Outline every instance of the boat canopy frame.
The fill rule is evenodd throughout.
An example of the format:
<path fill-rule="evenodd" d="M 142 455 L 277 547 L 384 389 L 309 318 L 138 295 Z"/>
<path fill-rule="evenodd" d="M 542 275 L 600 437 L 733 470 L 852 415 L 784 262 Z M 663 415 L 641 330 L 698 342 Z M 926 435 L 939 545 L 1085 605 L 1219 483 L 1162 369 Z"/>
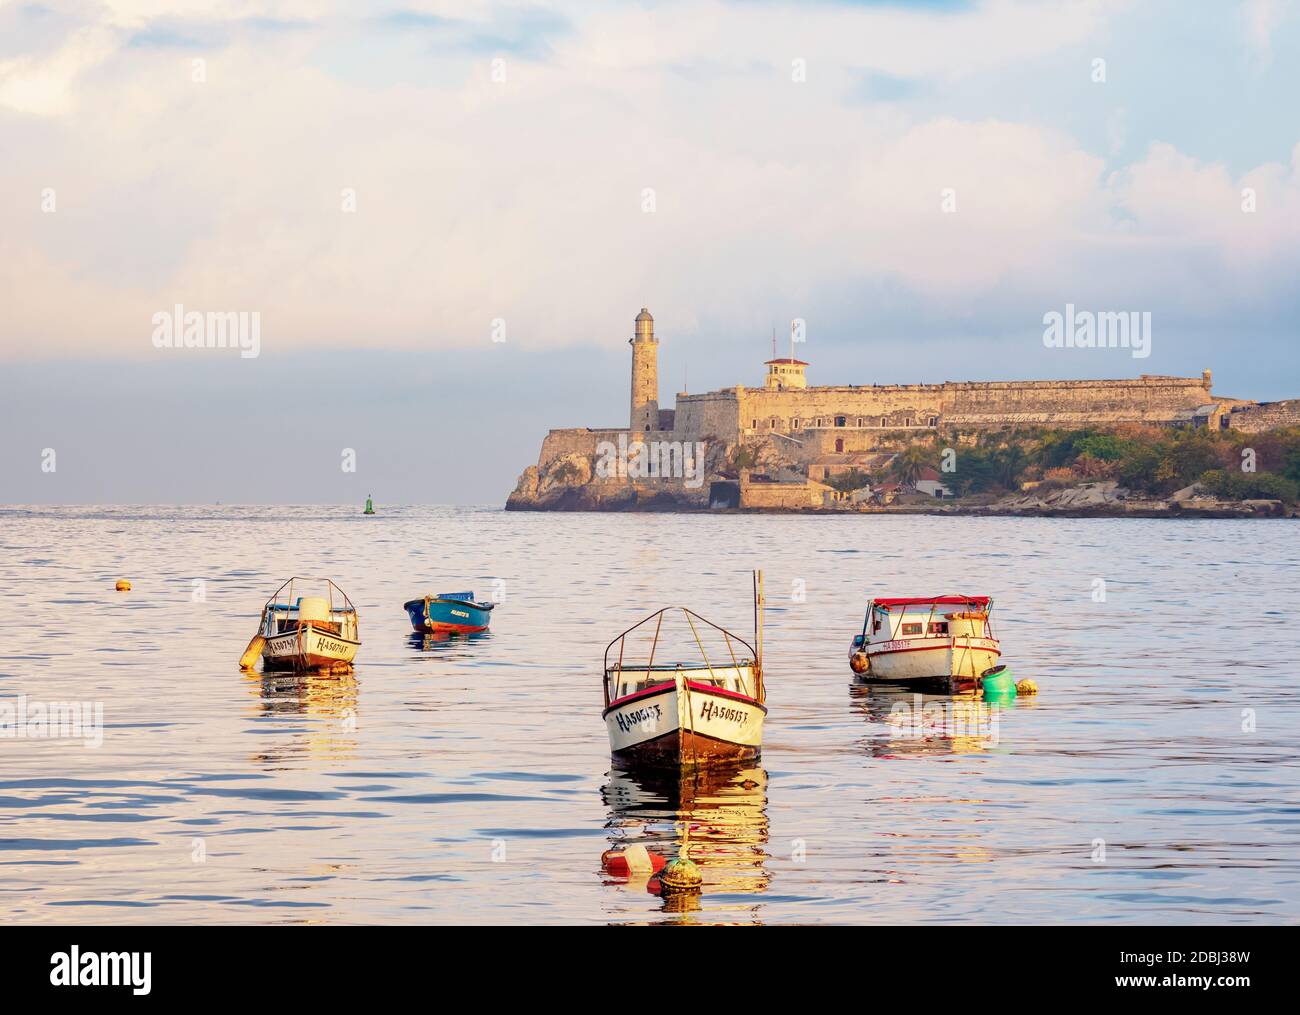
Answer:
<path fill-rule="evenodd" d="M 291 611 L 297 609 L 294 597 L 294 584 L 298 583 L 319 585 L 324 585 L 328 595 L 328 611 L 331 616 L 336 613 L 351 614 L 355 634 L 359 638 L 359 616 L 354 605 L 345 592 L 330 579 L 299 576 L 294 576 L 282 583 L 263 605 L 261 625 L 266 626 L 267 617 L 278 607 Z M 284 603 L 278 602 L 280 595 L 286 588 L 289 590 Z M 335 602 L 335 594 L 342 600 L 342 605 L 336 609 Z"/>
<path fill-rule="evenodd" d="M 602 680 L 605 708 L 610 706 L 610 673 L 622 672 L 626 638 L 635 631 L 652 621 L 656 621 L 655 630 L 648 660 L 645 665 L 630 668 L 652 672 L 656 670 L 670 672 L 683 668 L 682 663 L 653 665 L 665 615 L 680 611 L 689 625 L 704 663 L 704 667 L 712 673 L 713 665 L 709 660 L 694 624 L 695 619 L 722 634 L 734 669 L 739 671 L 744 664 L 737 658 L 732 643 L 737 643 L 749 652 L 755 678 L 754 700 L 761 704 L 765 698 L 760 655 L 748 641 L 683 606 L 669 606 L 650 614 L 612 639 L 605 649 Z M 615 668 L 610 668 L 610 654 L 616 644 L 619 648 Z"/>

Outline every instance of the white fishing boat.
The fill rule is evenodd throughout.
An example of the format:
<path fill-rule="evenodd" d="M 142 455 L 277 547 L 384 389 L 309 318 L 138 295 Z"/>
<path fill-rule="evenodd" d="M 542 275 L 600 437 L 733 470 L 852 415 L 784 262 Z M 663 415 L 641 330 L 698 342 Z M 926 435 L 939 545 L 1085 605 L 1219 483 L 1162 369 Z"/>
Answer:
<path fill-rule="evenodd" d="M 683 607 L 663 608 L 622 633 L 607 646 L 604 667 L 604 716 L 614 761 L 629 766 L 673 767 L 752 760 L 760 755 L 763 724 L 767 712 L 761 658 L 762 620 L 761 573 L 755 573 L 755 646 Z M 699 662 L 655 662 L 665 635 L 664 618 L 689 630 L 700 657 Z M 628 653 L 628 638 L 638 631 L 645 633 L 653 620 L 654 632 L 645 661 L 634 661 Z M 702 635 L 717 644 L 713 659 L 708 656 Z"/>
<path fill-rule="evenodd" d="M 357 611 L 346 594 L 328 579 L 307 579 L 295 577 L 288 580 L 271 596 L 263 607 L 258 633 L 250 643 L 240 664 L 250 666 L 260 652 L 264 670 L 342 670 L 350 667 L 360 646 Z M 304 590 L 321 593 L 316 595 L 300 595 Z"/>
<path fill-rule="evenodd" d="M 992 602 L 987 596 L 946 595 L 933 597 L 879 598 L 869 602 L 862 633 L 854 637 L 849 652 L 850 666 L 858 681 L 908 685 L 923 692 L 950 693 L 976 689 L 983 673 L 998 665 L 1001 650 L 990 621 Z"/>

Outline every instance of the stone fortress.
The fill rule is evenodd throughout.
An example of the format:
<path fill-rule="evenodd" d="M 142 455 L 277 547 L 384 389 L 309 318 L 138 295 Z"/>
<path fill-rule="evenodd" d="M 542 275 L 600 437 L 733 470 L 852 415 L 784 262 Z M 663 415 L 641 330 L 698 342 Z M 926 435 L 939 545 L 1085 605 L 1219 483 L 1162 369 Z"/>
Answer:
<path fill-rule="evenodd" d="M 807 362 L 791 357 L 769 359 L 762 387 L 735 386 L 700 394 L 678 393 L 674 409 L 659 408 L 658 341 L 650 312 L 644 307 L 634 320 L 629 421 L 627 428 L 550 430 L 543 442 L 537 465 L 526 468 L 506 507 L 522 509 L 611 509 L 727 506 L 789 508 L 821 506 L 829 488 L 822 481 L 842 471 L 879 464 L 882 449 L 896 448 L 910 436 L 928 432 L 955 434 L 1017 426 L 1072 428 L 1133 423 L 1231 428 L 1254 432 L 1300 423 L 1300 401 L 1261 403 L 1213 395 L 1210 369 L 1195 377 L 1151 376 L 1114 380 L 946 382 L 930 384 L 809 386 Z M 611 451 L 621 449 L 621 465 L 609 466 Z"/>

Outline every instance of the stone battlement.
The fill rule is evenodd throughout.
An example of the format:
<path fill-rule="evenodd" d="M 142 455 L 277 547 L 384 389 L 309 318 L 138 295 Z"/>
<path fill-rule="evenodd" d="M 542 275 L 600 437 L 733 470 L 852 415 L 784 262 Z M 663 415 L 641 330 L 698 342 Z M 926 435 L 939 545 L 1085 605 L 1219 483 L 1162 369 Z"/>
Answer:
<path fill-rule="evenodd" d="M 1255 433 L 1286 427 L 1300 426 L 1300 399 L 1236 406 L 1226 418 L 1227 428 Z"/>

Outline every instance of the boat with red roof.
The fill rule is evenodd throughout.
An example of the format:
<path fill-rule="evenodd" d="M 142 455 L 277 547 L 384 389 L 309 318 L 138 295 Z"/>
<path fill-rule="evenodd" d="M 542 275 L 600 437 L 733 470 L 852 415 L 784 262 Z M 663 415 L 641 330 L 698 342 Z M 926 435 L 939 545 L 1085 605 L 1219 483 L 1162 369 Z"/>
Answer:
<path fill-rule="evenodd" d="M 861 634 L 855 636 L 849 650 L 849 664 L 857 680 L 872 683 L 902 684 L 917 690 L 945 694 L 977 689 L 983 673 L 998 665 L 1002 650 L 991 625 L 992 599 L 987 596 L 950 594 L 937 596 L 877 598 L 869 602 Z"/>

